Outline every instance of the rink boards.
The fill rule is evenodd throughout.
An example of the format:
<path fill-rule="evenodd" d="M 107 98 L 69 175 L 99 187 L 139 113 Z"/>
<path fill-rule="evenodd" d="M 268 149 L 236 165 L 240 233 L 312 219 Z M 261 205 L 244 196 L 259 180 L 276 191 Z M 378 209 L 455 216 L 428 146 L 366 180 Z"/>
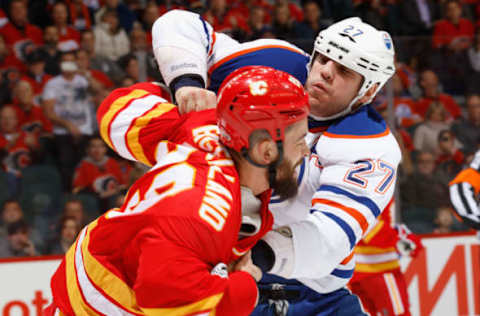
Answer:
<path fill-rule="evenodd" d="M 426 250 L 413 260 L 408 258 L 402 259 L 402 266 L 409 288 L 412 316 L 429 316 L 480 315 L 480 242 L 474 233 L 463 233 L 462 234 L 426 235 L 422 238 Z M 61 258 L 57 257 L 39 257 L 32 259 L 0 259 L 0 316 L 41 316 L 41 310 L 51 301 L 49 285 L 49 280 L 59 263 Z"/>

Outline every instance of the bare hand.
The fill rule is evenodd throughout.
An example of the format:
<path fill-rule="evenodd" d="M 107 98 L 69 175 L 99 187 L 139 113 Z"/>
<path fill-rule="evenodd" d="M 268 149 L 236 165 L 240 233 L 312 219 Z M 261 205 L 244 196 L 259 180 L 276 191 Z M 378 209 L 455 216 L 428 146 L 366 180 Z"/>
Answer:
<path fill-rule="evenodd" d="M 75 139 L 76 139 L 80 138 L 82 134 L 78 127 L 73 124 L 70 124 L 68 127 L 68 129 L 70 133 L 73 137 Z"/>
<path fill-rule="evenodd" d="M 176 91 L 175 96 L 179 108 L 179 112 L 182 114 L 188 113 L 192 111 L 201 111 L 206 109 L 215 108 L 217 103 L 216 97 L 215 93 L 206 89 L 195 87 L 182 87 Z"/>
<path fill-rule="evenodd" d="M 234 267 L 234 271 L 243 271 L 249 273 L 256 281 L 257 283 L 262 277 L 262 272 L 258 266 L 254 265 L 251 257 L 251 253 L 250 251 L 244 255 L 235 265 Z"/>
<path fill-rule="evenodd" d="M 35 248 L 33 242 L 29 240 L 26 240 L 24 249 L 25 253 L 29 255 L 30 256 L 35 256 L 36 254 Z"/>

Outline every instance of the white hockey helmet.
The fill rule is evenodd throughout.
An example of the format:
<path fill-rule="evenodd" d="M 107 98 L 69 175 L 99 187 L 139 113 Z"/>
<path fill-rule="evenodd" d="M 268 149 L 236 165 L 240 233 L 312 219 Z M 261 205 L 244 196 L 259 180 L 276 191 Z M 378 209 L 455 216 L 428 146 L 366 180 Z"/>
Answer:
<path fill-rule="evenodd" d="M 345 110 L 329 117 L 322 117 L 318 119 L 331 119 L 339 117 L 350 112 L 352 107 L 374 84 L 378 83 L 379 86 L 374 94 L 365 104 L 370 103 L 376 94 L 393 75 L 395 73 L 394 58 L 394 51 L 393 42 L 388 32 L 378 30 L 370 25 L 365 23 L 358 17 L 353 17 L 341 21 L 334 24 L 319 33 L 314 44 L 314 49 L 311 56 L 310 67 L 315 57 L 319 53 L 360 74 L 364 78 L 363 83 L 358 92 L 349 105 Z"/>

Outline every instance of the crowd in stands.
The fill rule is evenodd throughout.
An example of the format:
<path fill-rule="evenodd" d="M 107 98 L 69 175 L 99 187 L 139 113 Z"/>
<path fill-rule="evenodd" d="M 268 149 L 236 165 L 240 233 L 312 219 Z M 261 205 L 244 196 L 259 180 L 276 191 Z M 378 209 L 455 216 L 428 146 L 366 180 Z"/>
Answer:
<path fill-rule="evenodd" d="M 448 183 L 456 173 L 467 165 L 480 144 L 480 3 L 476 0 L 292 0 L 185 0 L 181 1 L 115 0 L 0 0 L 0 257 L 63 254 L 73 242 L 81 227 L 110 208 L 121 205 L 127 188 L 146 171 L 145 166 L 121 159 L 111 151 L 99 136 L 99 128 L 95 118 L 96 109 L 112 89 L 145 81 L 162 81 L 151 50 L 151 28 L 156 19 L 168 10 L 180 8 L 197 12 L 219 32 L 224 32 L 241 41 L 269 38 L 285 39 L 310 52 L 318 32 L 336 21 L 352 16 L 359 16 L 365 21 L 392 34 L 397 52 L 397 72 L 387 87 L 373 103 L 380 113 L 386 117 L 403 150 L 403 160 L 398 177 L 399 195 L 397 199 L 402 219 L 416 232 L 425 233 L 433 232 L 444 233 L 464 228 L 451 214 L 448 197 Z M 169 98 L 168 88 L 164 88 L 164 97 Z"/>

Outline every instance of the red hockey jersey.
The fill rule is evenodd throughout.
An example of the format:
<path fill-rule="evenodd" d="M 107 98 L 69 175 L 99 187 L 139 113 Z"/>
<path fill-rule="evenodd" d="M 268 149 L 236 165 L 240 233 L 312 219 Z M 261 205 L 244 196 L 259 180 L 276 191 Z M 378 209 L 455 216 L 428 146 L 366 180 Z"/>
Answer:
<path fill-rule="evenodd" d="M 52 279 L 51 285 L 55 304 L 66 315 L 248 315 L 253 309 L 257 299 L 256 281 L 246 272 L 232 272 L 227 276 L 211 271 L 220 262 L 227 264 L 238 258 L 271 228 L 273 218 L 266 208 L 271 192 L 265 192 L 262 197 L 262 229 L 258 235 L 237 241 L 241 223 L 240 190 L 238 176 L 233 162 L 218 142 L 218 132 L 214 109 L 180 116 L 175 106 L 167 103 L 157 95 L 162 93 L 155 84 L 141 83 L 128 88 L 117 89 L 110 94 L 101 105 L 97 114 L 102 138 L 123 157 L 140 161 L 154 167 L 132 185 L 121 209 L 113 209 L 84 228 Z"/>
<path fill-rule="evenodd" d="M 395 206 L 392 198 L 392 200 L 378 218 L 378 221 L 371 231 L 367 233 L 354 249 L 356 263 L 354 275 L 350 282 L 355 282 L 374 273 L 382 273 L 395 270 L 400 268 L 399 261 L 399 255 L 396 248 L 397 243 L 399 239 L 397 230 L 393 226 L 393 214 Z"/>

